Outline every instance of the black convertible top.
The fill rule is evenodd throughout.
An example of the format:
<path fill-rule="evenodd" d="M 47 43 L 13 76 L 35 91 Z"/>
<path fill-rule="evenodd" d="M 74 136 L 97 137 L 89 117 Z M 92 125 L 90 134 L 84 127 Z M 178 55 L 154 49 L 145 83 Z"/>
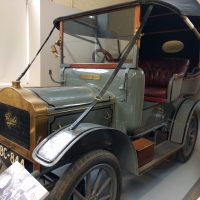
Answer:
<path fill-rule="evenodd" d="M 159 5 L 164 6 L 176 12 L 180 15 L 193 16 L 200 17 L 200 0 L 135 0 L 125 3 L 118 4 L 102 8 L 86 11 L 70 15 L 57 18 L 53 22 L 55 26 L 59 29 L 59 21 L 64 20 L 68 20 L 73 18 L 82 17 L 90 15 L 94 15 L 111 10 L 122 8 L 125 8 L 130 6 L 137 5 L 142 4 L 140 5 L 146 4 Z"/>
<path fill-rule="evenodd" d="M 141 3 L 149 3 L 156 4 L 165 5 L 169 8 L 172 8 L 173 10 L 173 7 L 177 10 L 179 14 L 189 16 L 200 16 L 200 0 L 137 0 Z"/>

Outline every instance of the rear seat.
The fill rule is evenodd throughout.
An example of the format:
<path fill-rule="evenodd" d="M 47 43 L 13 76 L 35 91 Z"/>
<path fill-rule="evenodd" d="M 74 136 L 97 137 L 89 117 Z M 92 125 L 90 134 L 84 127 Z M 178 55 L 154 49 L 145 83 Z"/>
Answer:
<path fill-rule="evenodd" d="M 145 89 L 144 100 L 155 102 L 161 102 L 165 103 L 169 102 L 175 99 L 171 96 L 176 92 L 180 92 L 179 89 L 182 86 L 179 84 L 182 84 L 182 80 L 186 72 L 189 65 L 189 60 L 185 59 L 173 58 L 167 58 L 165 59 L 152 59 L 140 60 L 139 63 L 139 67 L 144 71 L 145 75 Z M 177 90 L 175 84 L 174 86 L 175 80 L 180 80 L 181 78 L 181 82 L 176 82 L 181 86 L 177 86 L 179 90 Z M 176 89 L 177 91 L 172 91 Z"/>

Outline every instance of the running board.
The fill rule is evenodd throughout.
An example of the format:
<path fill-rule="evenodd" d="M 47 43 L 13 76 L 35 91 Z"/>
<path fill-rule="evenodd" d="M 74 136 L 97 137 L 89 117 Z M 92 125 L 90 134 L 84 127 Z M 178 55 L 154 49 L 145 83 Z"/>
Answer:
<path fill-rule="evenodd" d="M 152 161 L 151 161 L 139 168 L 139 175 L 140 175 L 147 171 L 164 160 L 165 159 L 172 155 L 176 152 L 183 147 L 183 145 L 168 141 L 166 141 L 158 145 L 154 148 L 154 156 Z"/>

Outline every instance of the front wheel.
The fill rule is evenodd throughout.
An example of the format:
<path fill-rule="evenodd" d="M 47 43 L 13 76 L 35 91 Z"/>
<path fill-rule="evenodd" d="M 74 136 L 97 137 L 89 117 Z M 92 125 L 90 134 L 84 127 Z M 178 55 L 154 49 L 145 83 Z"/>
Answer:
<path fill-rule="evenodd" d="M 91 152 L 90 152 L 81 157 L 73 163 L 67 169 L 59 180 L 51 193 L 50 198 L 52 200 L 120 200 L 121 186 L 122 181 L 121 178 L 121 171 L 119 163 L 115 156 L 109 152 L 102 150 L 96 150 Z"/>
<path fill-rule="evenodd" d="M 177 152 L 177 157 L 179 161 L 184 163 L 184 162 L 188 161 L 192 154 L 196 141 L 198 130 L 198 118 L 196 113 L 194 112 L 189 122 L 189 125 L 186 134 L 185 143 L 182 149 Z"/>

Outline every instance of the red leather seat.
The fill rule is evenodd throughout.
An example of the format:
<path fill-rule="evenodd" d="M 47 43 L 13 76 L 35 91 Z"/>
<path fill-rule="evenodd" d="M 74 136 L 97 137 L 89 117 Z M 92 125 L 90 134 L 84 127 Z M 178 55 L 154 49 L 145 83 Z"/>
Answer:
<path fill-rule="evenodd" d="M 167 102 L 168 92 L 168 87 L 170 79 L 172 78 L 175 73 L 176 75 L 176 79 L 178 79 L 183 78 L 186 72 L 189 65 L 189 60 L 185 59 L 171 58 L 167 58 L 165 59 L 154 59 L 140 60 L 139 63 L 139 67 L 144 71 L 145 75 L 145 100 L 153 101 L 158 102 Z"/>
<path fill-rule="evenodd" d="M 158 98 L 166 99 L 167 97 L 167 88 L 159 87 L 145 87 L 145 96 L 153 97 Z"/>

